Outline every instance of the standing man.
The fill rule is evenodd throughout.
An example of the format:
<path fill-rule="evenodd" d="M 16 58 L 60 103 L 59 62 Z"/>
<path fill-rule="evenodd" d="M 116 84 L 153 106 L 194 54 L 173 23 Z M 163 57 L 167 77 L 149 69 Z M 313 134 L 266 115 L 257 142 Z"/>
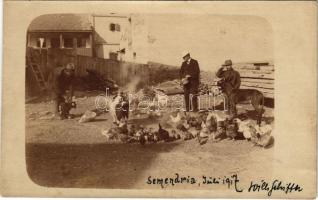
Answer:
<path fill-rule="evenodd" d="M 53 93 L 54 109 L 54 113 L 56 117 L 59 117 L 59 119 L 63 119 L 59 112 L 59 108 L 60 104 L 66 101 L 71 101 L 73 96 L 73 91 L 75 76 L 75 67 L 73 63 L 69 63 L 64 67 L 58 67 L 54 69 L 53 74 L 53 81 L 52 85 Z M 67 99 L 64 99 L 63 95 L 64 96 L 67 90 L 69 90 L 69 94 Z"/>
<path fill-rule="evenodd" d="M 222 67 L 217 71 L 216 75 L 218 78 L 222 78 L 222 81 L 221 86 L 224 93 L 225 93 L 226 99 L 229 103 L 230 110 L 230 114 L 232 114 L 236 115 L 236 111 L 235 104 L 232 103 L 230 96 L 233 90 L 235 89 L 239 89 L 241 82 L 241 80 L 239 72 L 233 69 L 232 66 L 232 61 L 230 60 L 226 60 L 224 64 L 222 64 Z"/>
<path fill-rule="evenodd" d="M 197 112 L 198 110 L 198 102 L 197 98 L 199 85 L 200 81 L 200 72 L 199 65 L 197 61 L 197 60 L 192 59 L 189 52 L 187 52 L 183 54 L 183 59 L 184 61 L 181 66 L 180 73 L 180 77 L 182 85 L 183 85 L 184 93 L 186 107 L 186 111 L 192 111 Z"/>

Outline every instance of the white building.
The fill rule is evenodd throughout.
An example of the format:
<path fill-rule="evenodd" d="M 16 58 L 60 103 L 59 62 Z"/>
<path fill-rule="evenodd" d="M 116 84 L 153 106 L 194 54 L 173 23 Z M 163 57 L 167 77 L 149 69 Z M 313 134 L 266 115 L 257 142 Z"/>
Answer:
<path fill-rule="evenodd" d="M 143 63 L 148 63 L 147 54 L 148 50 L 147 41 L 147 34 L 148 36 L 147 26 L 144 18 L 137 15 L 119 15 L 115 14 L 103 15 L 93 14 L 92 17 L 94 30 L 94 36 L 96 56 L 100 58 L 111 59 L 115 59 L 132 62 Z"/>
<path fill-rule="evenodd" d="M 28 29 L 28 34 L 27 47 L 35 49 L 43 48 L 42 49 L 58 51 L 63 53 L 67 50 L 74 52 L 74 55 L 90 56 L 100 58 L 126 61 L 140 63 L 148 63 L 148 54 L 147 37 L 148 35 L 147 26 L 144 18 L 137 15 L 97 14 L 48 14 L 39 16 L 32 21 Z"/>

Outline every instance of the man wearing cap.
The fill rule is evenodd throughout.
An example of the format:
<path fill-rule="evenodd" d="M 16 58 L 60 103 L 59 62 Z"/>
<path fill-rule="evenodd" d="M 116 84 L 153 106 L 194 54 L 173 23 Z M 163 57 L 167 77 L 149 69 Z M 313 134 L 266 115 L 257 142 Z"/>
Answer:
<path fill-rule="evenodd" d="M 218 78 L 222 78 L 222 89 L 224 92 L 229 102 L 230 110 L 230 111 L 232 110 L 231 107 L 232 105 L 230 101 L 229 97 L 233 89 L 239 89 L 241 82 L 241 80 L 239 72 L 233 69 L 232 66 L 232 61 L 230 60 L 226 60 L 224 64 L 222 64 L 222 67 L 217 71 L 216 75 Z"/>
<path fill-rule="evenodd" d="M 74 76 L 75 67 L 73 63 L 68 63 L 65 68 L 61 66 L 54 69 L 53 74 L 52 86 L 53 94 L 54 108 L 54 112 L 55 116 L 60 116 L 59 111 L 59 105 L 65 101 L 65 100 L 63 96 L 64 94 L 65 96 L 66 90 L 69 90 L 69 101 L 73 96 L 73 90 L 75 75 Z"/>
<path fill-rule="evenodd" d="M 200 71 L 198 62 L 194 59 L 192 59 L 189 52 L 185 52 L 184 54 L 183 52 L 183 59 L 184 61 L 181 66 L 180 73 L 180 77 L 183 87 L 186 107 L 186 111 L 191 111 L 189 110 L 196 112 L 198 111 L 198 104 L 197 97 L 200 80 Z"/>

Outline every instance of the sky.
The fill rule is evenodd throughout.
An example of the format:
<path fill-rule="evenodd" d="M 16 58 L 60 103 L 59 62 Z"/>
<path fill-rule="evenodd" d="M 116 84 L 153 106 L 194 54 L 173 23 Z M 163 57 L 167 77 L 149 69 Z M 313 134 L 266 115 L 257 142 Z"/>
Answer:
<path fill-rule="evenodd" d="M 164 15 L 147 15 L 148 33 L 152 39 L 149 45 L 149 60 L 166 64 L 181 66 L 183 51 L 189 51 L 192 57 L 198 61 L 201 69 L 208 71 L 216 71 L 226 59 L 230 59 L 234 62 L 243 62 L 273 60 L 273 36 L 271 26 L 262 18 L 254 16 L 202 15 L 189 15 L 168 14 Z"/>

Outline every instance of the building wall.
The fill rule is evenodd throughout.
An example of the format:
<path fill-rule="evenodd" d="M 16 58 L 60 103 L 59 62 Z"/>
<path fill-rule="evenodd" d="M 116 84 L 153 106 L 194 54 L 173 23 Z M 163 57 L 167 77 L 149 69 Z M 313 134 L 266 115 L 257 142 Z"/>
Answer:
<path fill-rule="evenodd" d="M 110 53 L 117 53 L 117 52 L 119 49 L 119 45 L 105 45 L 99 44 L 101 45 L 95 45 L 96 57 L 100 58 L 109 59 L 110 59 Z"/>
<path fill-rule="evenodd" d="M 118 59 L 118 60 L 136 63 L 140 63 L 145 64 L 149 61 L 148 58 L 149 51 L 148 44 L 148 31 L 147 18 L 143 15 L 139 15 L 136 14 L 123 17 L 114 16 L 114 17 L 109 16 L 105 17 L 97 16 L 99 17 L 94 17 L 95 31 L 95 45 L 96 53 L 97 57 L 109 59 L 109 53 L 113 52 L 118 52 Z M 110 31 L 110 25 L 111 23 L 120 25 L 120 31 Z M 125 49 L 125 52 L 119 52 L 117 51 Z"/>
<path fill-rule="evenodd" d="M 96 15 L 95 17 L 94 15 L 94 26 L 96 32 L 104 39 L 106 43 L 111 44 L 115 44 L 113 43 L 119 44 L 121 39 L 121 35 L 123 31 L 123 28 L 128 26 L 129 20 L 128 22 L 128 17 L 124 16 L 116 17 L 104 16 L 100 16 Z M 110 24 L 117 24 L 120 26 L 120 30 L 116 30 L 114 31 L 110 30 Z"/>
<path fill-rule="evenodd" d="M 131 24 L 132 24 L 131 28 L 132 42 L 131 46 L 130 51 L 128 51 L 129 58 L 131 62 L 141 63 L 144 64 L 148 63 L 149 59 L 149 51 L 153 51 L 149 47 L 148 39 L 149 35 L 148 28 L 148 17 L 144 15 L 140 15 L 136 14 L 131 16 Z"/>
<path fill-rule="evenodd" d="M 123 35 L 126 31 L 126 28 L 129 27 L 129 17 L 127 16 L 110 16 L 94 15 L 93 17 L 95 33 L 95 44 L 96 56 L 100 58 L 104 58 L 108 59 L 109 57 L 109 53 L 118 53 L 119 50 L 121 50 L 121 43 Z M 111 24 L 115 24 L 115 30 L 111 30 Z"/>

